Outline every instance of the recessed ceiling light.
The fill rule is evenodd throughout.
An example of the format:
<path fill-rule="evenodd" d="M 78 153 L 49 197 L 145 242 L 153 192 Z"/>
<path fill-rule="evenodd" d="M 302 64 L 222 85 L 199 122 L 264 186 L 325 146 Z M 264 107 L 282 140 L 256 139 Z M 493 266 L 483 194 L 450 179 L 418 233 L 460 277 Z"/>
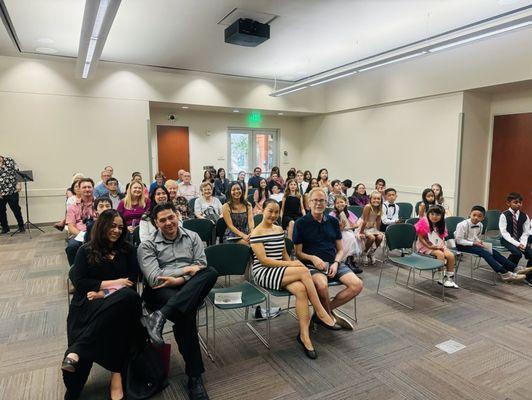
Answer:
<path fill-rule="evenodd" d="M 50 54 L 54 54 L 58 52 L 56 49 L 48 47 L 37 47 L 35 50 L 40 53 Z"/>
<path fill-rule="evenodd" d="M 180 108 L 185 109 L 189 109 L 189 106 L 183 106 Z"/>
<path fill-rule="evenodd" d="M 40 38 L 36 41 L 43 44 L 53 44 L 54 42 L 54 40 L 50 38 Z"/>
<path fill-rule="evenodd" d="M 282 112 L 278 112 L 278 116 L 279 115 L 281 116 L 285 114 Z"/>
<path fill-rule="evenodd" d="M 234 113 L 238 113 L 241 111 L 237 109 L 234 109 L 233 111 Z"/>

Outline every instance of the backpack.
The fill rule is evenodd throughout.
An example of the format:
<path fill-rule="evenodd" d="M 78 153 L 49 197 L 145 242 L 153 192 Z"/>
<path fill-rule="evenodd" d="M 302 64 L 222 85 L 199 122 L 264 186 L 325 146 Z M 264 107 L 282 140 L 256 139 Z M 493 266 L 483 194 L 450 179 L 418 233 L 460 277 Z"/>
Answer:
<path fill-rule="evenodd" d="M 167 374 L 161 354 L 150 344 L 146 343 L 140 351 L 132 355 L 127 366 L 125 377 L 125 384 L 124 386 L 127 399 L 132 400 L 142 400 L 147 399 L 162 391 L 168 385 Z"/>

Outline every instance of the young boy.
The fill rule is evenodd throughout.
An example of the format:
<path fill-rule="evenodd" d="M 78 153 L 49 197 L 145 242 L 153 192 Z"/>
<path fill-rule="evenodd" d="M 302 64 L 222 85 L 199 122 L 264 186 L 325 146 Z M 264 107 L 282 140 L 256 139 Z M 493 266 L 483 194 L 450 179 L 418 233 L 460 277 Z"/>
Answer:
<path fill-rule="evenodd" d="M 458 251 L 477 255 L 484 259 L 490 266 L 491 268 L 501 276 L 502 280 L 507 282 L 514 281 L 522 281 L 526 278 L 526 274 L 532 271 L 532 268 L 526 268 L 518 266 L 503 256 L 494 249 L 490 252 L 485 246 L 480 237 L 483 226 L 481 222 L 484 219 L 486 211 L 484 207 L 477 205 L 472 208 L 470 214 L 470 218 L 461 222 L 457 225 L 455 233 L 456 247 Z"/>
<path fill-rule="evenodd" d="M 111 202 L 112 208 L 116 210 L 120 201 L 124 196 L 119 192 L 119 183 L 117 179 L 113 177 L 112 177 L 108 179 L 106 186 L 108 190 L 108 197 Z"/>
<path fill-rule="evenodd" d="M 517 265 L 525 252 L 527 244 L 530 228 L 530 220 L 526 213 L 521 212 L 520 210 L 522 206 L 523 198 L 519 193 L 511 192 L 507 197 L 506 203 L 510 208 L 502 213 L 499 220 L 499 229 L 501 233 L 501 244 L 510 251 L 511 255 L 507 258 L 512 262 Z"/>
<path fill-rule="evenodd" d="M 93 203 L 94 214 L 93 218 L 86 221 L 87 229 L 85 233 L 84 240 L 86 242 L 90 241 L 90 237 L 91 231 L 96 220 L 100 214 L 109 209 L 112 209 L 112 201 L 107 196 L 103 196 L 97 198 Z"/>
<path fill-rule="evenodd" d="M 391 225 L 395 224 L 399 222 L 399 206 L 395 203 L 397 196 L 396 190 L 392 188 L 387 188 L 384 192 L 385 201 L 383 202 L 382 211 L 381 224 L 380 231 L 385 232 L 387 227 Z"/>

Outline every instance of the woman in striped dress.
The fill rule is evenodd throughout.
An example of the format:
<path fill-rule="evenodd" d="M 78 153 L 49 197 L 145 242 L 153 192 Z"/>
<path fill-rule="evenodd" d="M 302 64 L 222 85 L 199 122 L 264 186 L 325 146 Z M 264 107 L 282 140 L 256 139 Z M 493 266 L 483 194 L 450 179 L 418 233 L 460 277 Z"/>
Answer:
<path fill-rule="evenodd" d="M 296 311 L 300 326 L 300 331 L 296 339 L 302 346 L 306 355 L 314 360 L 317 356 L 310 339 L 309 331 L 310 317 L 308 307 L 309 299 L 316 314 L 324 326 L 334 330 L 338 329 L 336 322 L 324 309 L 319 299 L 309 270 L 298 260 L 291 260 L 285 248 L 284 235 L 283 229 L 275 224 L 279 216 L 280 210 L 279 205 L 274 199 L 269 199 L 264 202 L 262 222 L 253 230 L 250 239 L 250 243 L 254 254 L 252 271 L 255 282 L 265 288 L 277 290 L 287 290 L 296 297 Z"/>

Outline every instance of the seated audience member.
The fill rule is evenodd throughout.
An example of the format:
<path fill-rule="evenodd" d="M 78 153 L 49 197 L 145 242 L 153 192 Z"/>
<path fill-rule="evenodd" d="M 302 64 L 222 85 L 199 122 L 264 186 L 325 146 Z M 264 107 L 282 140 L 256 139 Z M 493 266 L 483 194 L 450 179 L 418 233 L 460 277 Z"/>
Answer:
<path fill-rule="evenodd" d="M 360 183 L 355 186 L 355 189 L 352 195 L 348 198 L 349 202 L 350 205 L 363 207 L 367 204 L 369 203 L 369 196 L 367 195 L 365 185 L 361 183 Z"/>
<path fill-rule="evenodd" d="M 109 172 L 110 176 L 115 176 L 114 173 L 114 169 L 111 165 L 107 166 L 103 169 Z M 126 191 L 126 187 L 124 186 L 119 182 L 118 185 L 118 191 L 122 194 L 124 194 Z M 102 183 L 101 182 L 101 181 L 97 183 L 98 184 Z"/>
<path fill-rule="evenodd" d="M 360 293 L 363 287 L 362 281 L 352 272 L 350 268 L 340 261 L 343 257 L 342 236 L 338 220 L 324 214 L 327 200 L 327 194 L 323 188 L 313 188 L 309 194 L 310 212 L 295 222 L 293 240 L 297 258 L 309 268 L 321 302 L 328 314 L 335 319 L 342 328 L 352 330 L 353 326 L 349 321 L 342 317 L 334 310 L 351 300 Z M 346 286 L 330 301 L 328 286 L 328 280 L 337 280 Z M 320 325 L 320 321 L 314 313 L 312 320 Z"/>
<path fill-rule="evenodd" d="M 269 176 L 268 181 L 269 183 L 272 179 L 273 181 L 273 175 L 276 175 L 275 180 L 275 181 L 279 186 L 280 190 L 282 191 L 284 190 L 285 182 L 281 175 L 279 167 L 275 166 L 271 168 L 270 174 L 270 178 Z"/>
<path fill-rule="evenodd" d="M 124 218 L 128 231 L 133 232 L 135 228 L 140 222 L 142 216 L 150 207 L 150 200 L 145 195 L 142 183 L 137 181 L 132 181 L 129 185 L 124 199 L 120 201 L 117 210 Z"/>
<path fill-rule="evenodd" d="M 101 197 L 97 198 L 93 201 L 93 205 L 94 211 L 93 217 L 86 220 L 86 229 L 85 234 L 83 238 L 83 242 L 88 242 L 90 241 L 92 229 L 96 220 L 103 212 L 107 210 L 112 209 L 112 204 L 110 199 L 106 195 Z"/>
<path fill-rule="evenodd" d="M 110 399 L 121 399 L 124 395 L 121 372 L 130 354 L 130 345 L 138 338 L 142 338 L 142 328 L 140 324 L 141 310 L 141 299 L 135 291 L 135 285 L 139 272 L 135 249 L 124 240 L 127 232 L 122 216 L 115 210 L 106 210 L 99 217 L 94 226 L 91 241 L 80 248 L 69 275 L 75 289 L 67 320 L 67 331 L 68 345 L 61 368 L 66 389 L 65 399 L 78 399 L 89 375 L 93 362 L 97 363 L 111 372 Z"/>
<path fill-rule="evenodd" d="M 242 189 L 244 194 L 244 198 L 246 198 L 247 200 L 248 195 L 249 187 L 246 183 L 246 172 L 244 171 L 240 171 L 237 176 L 237 178 L 236 182 L 240 185 Z"/>
<path fill-rule="evenodd" d="M 499 228 L 501 235 L 501 244 L 511 253 L 507 258 L 517 266 L 526 249 L 531 225 L 530 220 L 527 214 L 521 211 L 523 199 L 520 193 L 512 192 L 507 196 L 506 203 L 509 208 L 501 214 L 499 221 Z M 529 260 L 529 266 L 531 265 Z"/>
<path fill-rule="evenodd" d="M 446 217 L 452 216 L 452 214 L 448 204 L 445 202 L 445 198 L 444 198 L 442 186 L 438 183 L 434 183 L 431 187 L 431 188 L 435 195 L 435 204 L 437 204 L 441 206 L 445 209 L 446 215 Z"/>
<path fill-rule="evenodd" d="M 203 182 L 200 186 L 200 190 L 202 194 L 199 198 L 196 199 L 194 206 L 194 213 L 197 218 L 204 219 L 208 219 L 214 223 L 220 218 L 221 214 L 222 205 L 219 199 L 213 196 L 213 185 L 209 181 Z"/>
<path fill-rule="evenodd" d="M 149 210 L 145 212 L 141 218 L 139 226 L 139 239 L 141 243 L 154 237 L 154 235 L 157 229 L 155 225 L 151 219 L 151 213 L 153 209 L 157 204 L 161 204 L 169 202 L 169 193 L 164 186 L 157 186 L 150 197 L 150 206 Z"/>
<path fill-rule="evenodd" d="M 312 173 L 308 170 L 307 169 L 304 173 L 304 181 L 308 183 L 312 180 Z"/>
<path fill-rule="evenodd" d="M 284 195 L 280 188 L 278 184 L 274 183 L 271 186 L 271 192 L 269 196 L 269 198 L 271 198 L 280 203 L 282 202 Z"/>
<path fill-rule="evenodd" d="M 69 206 L 67 210 L 66 221 L 70 235 L 66 249 L 67 258 L 70 266 L 74 263 L 76 254 L 81 246 L 83 241 L 84 235 L 87 229 L 86 224 L 86 220 L 94 218 L 93 199 L 93 180 L 89 178 L 84 178 L 79 181 L 80 192 L 81 194 L 80 201 Z"/>
<path fill-rule="evenodd" d="M 263 210 L 263 205 L 265 201 L 269 198 L 269 192 L 267 187 L 267 183 L 265 179 L 261 177 L 259 182 L 258 189 L 254 192 L 253 197 L 254 195 L 254 199 L 253 216 L 257 215 L 262 214 Z"/>
<path fill-rule="evenodd" d="M 395 224 L 399 222 L 399 205 L 395 204 L 397 196 L 396 190 L 392 188 L 387 188 L 384 193 L 384 198 L 386 199 L 383 203 L 382 215 L 381 222 L 380 230 L 384 233 L 388 226 Z"/>
<path fill-rule="evenodd" d="M 302 195 L 304 195 L 307 191 L 308 185 L 309 187 L 309 182 L 306 182 L 304 179 L 304 175 L 302 171 L 300 170 L 299 169 L 296 173 L 296 177 L 295 179 L 298 186 L 299 193 Z"/>
<path fill-rule="evenodd" d="M 383 198 L 384 200 L 384 193 L 386 189 L 386 183 L 384 179 L 382 178 L 378 178 L 375 183 L 375 190 L 379 192 Z"/>
<path fill-rule="evenodd" d="M 169 194 L 169 201 L 175 204 L 175 200 L 177 196 L 178 185 L 176 181 L 170 179 L 165 182 L 165 186 Z"/>
<path fill-rule="evenodd" d="M 277 186 L 279 190 L 279 192 L 283 192 L 284 190 L 284 180 L 276 173 L 272 172 L 268 181 L 268 189 L 270 192 L 270 194 L 273 194 L 273 186 Z"/>
<path fill-rule="evenodd" d="M 282 228 L 287 231 L 287 237 L 292 240 L 293 227 L 296 220 L 306 214 L 303 203 L 303 198 L 298 189 L 298 186 L 295 179 L 291 179 L 286 182 L 286 190 L 283 197 L 281 211 Z"/>
<path fill-rule="evenodd" d="M 347 198 L 343 195 L 339 195 L 335 197 L 334 210 L 330 212 L 330 216 L 337 219 L 342 233 L 342 247 L 344 252 L 342 257 L 341 262 L 347 264 L 356 274 L 361 273 L 364 271 L 356 265 L 354 258 L 358 256 L 362 253 L 362 244 L 358 236 L 355 231 L 360 225 L 360 221 L 355 214 L 348 210 L 347 205 Z"/>
<path fill-rule="evenodd" d="M 307 213 L 310 211 L 310 205 L 308 199 L 310 191 L 314 188 L 315 188 L 319 187 L 318 180 L 317 178 L 311 178 L 303 199 L 304 206 Z"/>
<path fill-rule="evenodd" d="M 149 193 L 150 197 L 152 196 L 153 192 L 157 187 L 164 186 L 166 179 L 163 172 L 161 171 L 160 171 L 155 174 L 154 180 L 150 185 L 149 189 Z"/>
<path fill-rule="evenodd" d="M 107 195 L 111 201 L 113 209 L 117 209 L 120 202 L 124 197 L 124 194 L 120 193 L 119 190 L 119 183 L 117 179 L 113 177 L 112 177 L 107 180 L 107 185 L 108 193 Z"/>
<path fill-rule="evenodd" d="M 320 301 L 309 270 L 298 260 L 292 261 L 285 248 L 284 230 L 275 224 L 279 216 L 280 210 L 277 202 L 270 199 L 264 203 L 263 221 L 252 231 L 250 241 L 253 252 L 253 263 L 252 270 L 253 278 L 257 284 L 267 289 L 280 290 L 285 289 L 296 296 L 296 311 L 300 326 L 299 333 L 296 339 L 307 356 L 312 359 L 317 359 L 317 354 L 312 345 L 309 332 L 310 317 L 308 308 L 309 299 L 321 323 L 329 329 L 341 329 L 341 327 L 335 324 L 335 320 L 327 313 Z"/>
<path fill-rule="evenodd" d="M 188 200 L 199 197 L 200 193 L 195 185 L 191 183 L 191 176 L 190 172 L 183 172 L 183 182 L 178 185 L 177 195 L 184 197 Z"/>
<path fill-rule="evenodd" d="M 210 182 L 212 185 L 214 182 L 214 178 L 211 173 L 211 171 L 210 169 L 206 169 L 205 171 L 204 169 L 204 174 L 203 178 L 202 183 L 206 182 Z"/>
<path fill-rule="evenodd" d="M 171 203 L 158 204 L 153 210 L 151 217 L 158 229 L 154 237 L 142 243 L 138 250 L 139 263 L 147 283 L 142 294 L 148 308 L 152 313 L 142 319 L 152 341 L 157 345 L 165 343 L 162 334 L 166 320 L 172 321 L 174 336 L 181 354 L 185 362 L 185 371 L 189 378 L 188 385 L 190 399 L 209 399 L 200 377 L 204 371 L 196 324 L 197 310 L 217 280 L 217 272 L 212 268 L 207 266 L 207 262 L 202 241 L 197 233 L 180 227 L 180 215 Z"/>
<path fill-rule="evenodd" d="M 256 167 L 253 172 L 253 176 L 249 178 L 248 182 L 248 186 L 252 188 L 258 189 L 261 178 L 262 170 L 260 167 Z"/>
<path fill-rule="evenodd" d="M 334 204 L 336 199 L 336 196 L 342 195 L 343 194 L 342 189 L 342 184 L 340 180 L 333 180 L 330 185 L 331 186 L 331 190 L 330 191 L 329 190 L 327 207 L 330 208 L 334 208 Z"/>
<path fill-rule="evenodd" d="M 323 168 L 319 170 L 318 175 L 318 181 L 319 187 L 325 189 L 328 194 L 332 189 L 331 184 L 328 177 L 328 170 L 325 168 Z"/>
<path fill-rule="evenodd" d="M 169 191 L 170 195 L 170 199 L 172 203 L 173 203 L 177 211 L 179 211 L 181 217 L 181 221 L 184 221 L 193 218 L 193 214 L 191 209 L 190 208 L 188 200 L 185 197 L 181 196 L 177 196 L 173 198 L 172 197 L 172 193 L 173 192 Z M 176 195 L 177 193 L 177 187 L 176 189 Z"/>
<path fill-rule="evenodd" d="M 445 212 L 444 208 L 438 205 L 433 205 L 428 209 L 426 217 L 421 218 L 415 226 L 418 238 L 416 244 L 416 248 L 419 253 L 431 255 L 444 262 L 445 266 L 442 275 L 444 276 L 438 280 L 438 284 L 442 284 L 447 288 L 458 288 L 458 286 L 454 281 L 455 255 L 446 247 L 445 239 L 447 236 L 447 230 L 445 224 Z"/>
<path fill-rule="evenodd" d="M 352 181 L 349 179 L 347 179 L 341 182 L 342 186 L 342 192 L 346 197 L 347 195 L 347 190 L 351 188 L 352 186 Z"/>
<path fill-rule="evenodd" d="M 187 172 L 183 169 L 179 169 L 181 170 L 178 170 L 178 177 L 177 181 L 176 181 L 178 185 L 182 183 L 183 181 L 183 175 Z"/>
<path fill-rule="evenodd" d="M 149 193 L 148 189 L 144 183 L 143 184 L 141 173 L 139 172 L 133 172 L 132 174 L 132 178 L 131 182 L 127 184 L 125 189 L 126 189 L 124 193 L 127 193 L 128 189 L 132 182 L 138 182 L 142 185 L 144 194 L 146 198 L 149 198 Z"/>
<path fill-rule="evenodd" d="M 474 254 L 484 259 L 492 269 L 500 275 L 503 281 L 507 281 L 524 280 L 527 273 L 532 272 L 532 268 L 526 268 L 518 266 L 500 254 L 497 250 L 492 248 L 491 244 L 485 244 L 480 238 L 483 226 L 482 222 L 484 219 L 486 211 L 484 207 L 476 205 L 472 208 L 469 219 L 463 221 L 458 224 L 454 234 L 457 250 L 461 252 Z"/>
<path fill-rule="evenodd" d="M 72 186 L 75 182 L 81 180 L 79 179 L 85 178 L 84 174 L 77 172 L 79 173 L 75 173 L 72 178 L 72 182 L 70 187 L 66 189 L 66 196 L 67 200 L 72 196 L 76 195 L 75 194 L 72 188 Z"/>
<path fill-rule="evenodd" d="M 219 168 L 214 182 L 214 194 L 221 202 L 225 202 L 226 199 L 225 195 L 228 189 L 229 184 L 229 180 L 227 179 L 225 169 L 223 168 Z"/>
<path fill-rule="evenodd" d="M 365 243 L 362 255 L 362 261 L 364 265 L 375 265 L 374 251 L 379 247 L 384 238 L 384 234 L 380 230 L 382 214 L 382 196 L 379 192 L 375 191 L 371 193 L 369 204 L 364 207 L 361 218 L 360 227 L 357 233 L 359 236 Z"/>
<path fill-rule="evenodd" d="M 287 173 L 286 183 L 287 182 L 289 181 L 287 180 L 294 179 L 295 181 L 296 175 L 296 171 L 292 169 L 290 169 Z"/>
<path fill-rule="evenodd" d="M 243 196 L 243 191 L 241 185 L 237 182 L 232 182 L 226 195 L 227 197 L 227 201 L 222 208 L 222 216 L 227 225 L 227 227 L 223 237 L 223 242 L 228 241 L 246 244 L 249 244 L 249 238 L 251 230 L 254 228 L 254 224 L 252 210 L 251 206 Z"/>
<path fill-rule="evenodd" d="M 79 182 L 81 178 L 80 178 L 73 181 L 71 186 L 69 190 L 73 193 L 73 195 L 67 197 L 66 204 L 67 210 L 69 206 L 73 204 L 78 203 L 81 201 L 81 192 L 79 186 Z"/>
<path fill-rule="evenodd" d="M 432 189 L 426 188 L 422 193 L 422 201 L 419 206 L 418 213 L 418 215 L 420 219 L 424 217 L 426 212 L 431 206 L 436 205 L 436 200 L 435 195 Z"/>
<path fill-rule="evenodd" d="M 95 186 L 94 191 L 94 198 L 105 196 L 108 194 L 107 182 L 111 177 L 110 173 L 106 170 L 101 171 L 101 182 Z"/>

